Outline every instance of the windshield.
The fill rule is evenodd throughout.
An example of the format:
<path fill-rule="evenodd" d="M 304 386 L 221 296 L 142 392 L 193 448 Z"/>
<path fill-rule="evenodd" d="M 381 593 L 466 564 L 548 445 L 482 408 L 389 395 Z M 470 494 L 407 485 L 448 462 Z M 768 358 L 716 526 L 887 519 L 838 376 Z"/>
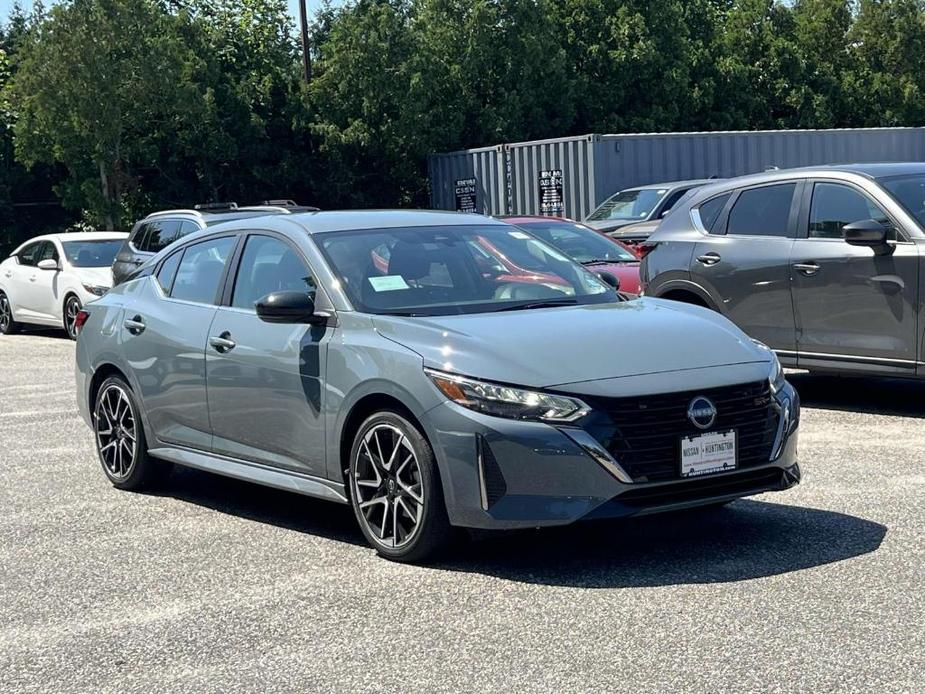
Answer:
<path fill-rule="evenodd" d="M 648 217 L 669 190 L 651 188 L 645 189 L 621 191 L 607 200 L 592 213 L 587 219 L 596 221 L 605 220 L 642 220 Z"/>
<path fill-rule="evenodd" d="M 629 251 L 595 231 L 577 223 L 554 220 L 533 220 L 516 224 L 580 263 L 609 262 L 637 262 L 638 258 Z"/>
<path fill-rule="evenodd" d="M 74 241 L 67 241 L 62 243 L 65 254 L 70 264 L 74 267 L 110 267 L 123 243 L 123 239 L 112 239 L 108 240 Z"/>
<path fill-rule="evenodd" d="M 918 174 L 887 179 L 881 179 L 881 183 L 908 212 L 915 217 L 916 221 L 925 229 L 925 175 Z"/>
<path fill-rule="evenodd" d="M 619 301 L 618 295 L 599 279 L 550 246 L 519 229 L 505 225 L 483 226 L 422 227 L 323 233 L 313 236 L 357 310 L 371 313 L 409 315 L 442 315 L 485 312 L 563 304 L 586 304 Z"/>

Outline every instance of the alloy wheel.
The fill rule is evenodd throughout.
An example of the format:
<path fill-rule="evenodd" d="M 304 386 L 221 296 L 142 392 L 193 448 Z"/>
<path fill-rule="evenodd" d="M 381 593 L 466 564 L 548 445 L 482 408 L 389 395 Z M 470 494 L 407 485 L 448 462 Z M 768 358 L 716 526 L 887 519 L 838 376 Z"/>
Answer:
<path fill-rule="evenodd" d="M 137 435 L 135 418 L 129 399 L 123 388 L 117 385 L 110 385 L 100 395 L 96 411 L 96 433 L 99 453 L 104 467 L 117 480 L 128 476 L 135 457 Z"/>
<path fill-rule="evenodd" d="M 0 333 L 5 333 L 8 329 L 12 321 L 12 316 L 10 304 L 5 294 L 0 294 Z"/>
<path fill-rule="evenodd" d="M 373 538 L 384 547 L 399 548 L 411 542 L 418 532 L 424 513 L 425 503 L 420 465 L 416 454 L 407 436 L 397 427 L 391 424 L 377 424 L 367 431 L 356 454 L 353 471 L 353 490 L 362 521 Z"/>
<path fill-rule="evenodd" d="M 81 302 L 75 297 L 71 297 L 67 302 L 65 306 L 65 326 L 69 336 L 73 339 L 77 338 L 76 329 L 76 323 L 77 315 L 81 309 Z"/>

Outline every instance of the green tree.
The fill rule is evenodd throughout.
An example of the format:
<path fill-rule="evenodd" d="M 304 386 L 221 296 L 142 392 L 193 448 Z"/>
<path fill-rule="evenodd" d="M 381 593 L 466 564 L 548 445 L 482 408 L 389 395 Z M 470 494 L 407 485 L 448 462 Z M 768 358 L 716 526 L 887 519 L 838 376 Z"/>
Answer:
<path fill-rule="evenodd" d="M 57 188 L 66 206 L 88 210 L 90 221 L 111 229 L 126 222 L 125 206 L 136 185 L 135 168 L 151 166 L 158 157 L 157 135 L 174 129 L 178 113 L 196 107 L 201 101 L 190 79 L 190 65 L 195 61 L 180 38 L 175 18 L 150 0 L 76 0 L 52 7 L 46 20 L 29 31 L 19 51 L 18 70 L 11 83 L 10 97 L 15 118 L 16 153 L 23 163 L 56 162 L 65 165 L 69 178 Z"/>

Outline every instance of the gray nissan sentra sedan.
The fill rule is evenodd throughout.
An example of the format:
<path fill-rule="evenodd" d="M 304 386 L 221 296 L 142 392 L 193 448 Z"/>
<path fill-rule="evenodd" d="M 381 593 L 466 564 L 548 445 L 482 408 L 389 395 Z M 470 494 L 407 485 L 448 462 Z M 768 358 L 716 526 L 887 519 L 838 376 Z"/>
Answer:
<path fill-rule="evenodd" d="M 433 212 L 368 211 L 311 213 L 235 221 L 195 233 L 159 252 L 135 277 L 86 307 L 79 320 L 77 387 L 82 414 L 93 430 L 103 469 L 114 487 L 137 490 L 159 481 L 174 463 L 352 505 L 364 535 L 379 553 L 394 560 L 422 560 L 447 543 L 455 528 L 523 528 L 724 503 L 741 496 L 791 487 L 801 479 L 796 457 L 799 402 L 773 354 L 724 318 L 706 309 L 655 299 L 626 301 L 606 282 L 524 231 L 485 217 Z M 530 271 L 512 276 L 498 254 Z"/>

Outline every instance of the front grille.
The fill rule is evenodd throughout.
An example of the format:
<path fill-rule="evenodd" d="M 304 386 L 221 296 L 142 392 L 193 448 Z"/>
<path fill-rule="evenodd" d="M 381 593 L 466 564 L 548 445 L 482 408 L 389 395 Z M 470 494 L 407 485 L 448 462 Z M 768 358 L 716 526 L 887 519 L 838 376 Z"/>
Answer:
<path fill-rule="evenodd" d="M 708 397 L 717 407 L 716 421 L 709 431 L 736 430 L 737 469 L 745 469 L 767 463 L 771 454 L 778 423 L 778 415 L 773 406 L 768 381 L 762 381 L 732 386 L 639 397 L 617 398 L 583 398 L 600 416 L 590 418 L 587 428 L 636 482 L 647 482 L 680 479 L 680 444 L 682 437 L 703 434 L 688 420 L 687 411 L 692 399 L 700 394 Z"/>

